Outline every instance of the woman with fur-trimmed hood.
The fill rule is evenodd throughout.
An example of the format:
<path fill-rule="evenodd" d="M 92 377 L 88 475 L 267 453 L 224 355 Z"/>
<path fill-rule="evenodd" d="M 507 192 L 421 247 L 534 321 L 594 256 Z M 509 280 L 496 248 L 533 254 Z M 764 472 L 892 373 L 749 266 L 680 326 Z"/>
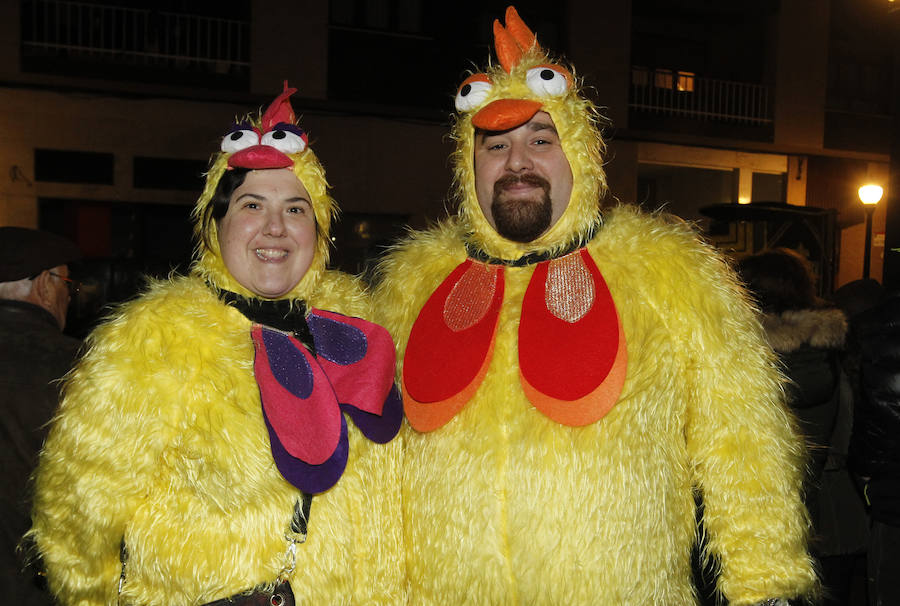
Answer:
<path fill-rule="evenodd" d="M 64 396 L 36 471 L 33 527 L 29 535 L 45 565 L 50 588 L 62 604 L 200 605 L 230 598 L 239 605 L 252 590 L 269 604 L 397 603 L 403 601 L 401 538 L 396 518 L 399 443 L 390 443 L 403 416 L 393 383 L 394 351 L 385 330 L 358 317 L 371 315 L 370 303 L 358 280 L 326 268 L 331 220 L 336 210 L 322 168 L 295 119 L 286 88 L 261 117 L 236 124 L 213 159 L 204 190 L 195 209 L 198 257 L 189 275 L 151 283 L 144 295 L 120 307 L 89 339 L 89 349 L 65 385 Z"/>
<path fill-rule="evenodd" d="M 866 515 L 862 498 L 849 473 L 847 461 L 854 418 L 854 405 L 851 385 L 844 371 L 848 321 L 843 311 L 830 305 L 816 294 L 815 274 L 809 261 L 793 249 L 777 248 L 740 259 L 737 268 L 760 307 L 762 323 L 768 342 L 778 355 L 790 382 L 786 386 L 788 403 L 797 418 L 810 453 L 805 492 L 805 500 L 814 524 L 813 551 L 818 557 L 829 604 L 848 603 L 855 556 L 864 551 L 868 535 Z"/>
<path fill-rule="evenodd" d="M 738 264 L 738 271 L 763 312 L 761 319 L 769 345 L 778 353 L 790 382 L 787 386 L 788 402 L 801 421 L 801 428 L 809 441 L 812 464 L 811 475 L 814 482 L 819 478 L 826 459 L 838 412 L 841 367 L 839 355 L 844 348 L 848 329 L 847 319 L 841 310 L 827 305 L 816 294 L 813 273 L 808 261 L 795 251 L 782 247 L 744 258 Z"/>
<path fill-rule="evenodd" d="M 691 579 L 690 552 L 697 536 L 694 491 L 704 494 L 709 557 L 721 566 L 718 589 L 731 604 L 743 605 L 810 594 L 816 578 L 806 547 L 807 517 L 799 495 L 804 451 L 783 401 L 782 378 L 752 310 L 728 265 L 683 222 L 622 207 L 599 212 L 606 186 L 596 108 L 581 95 L 578 79 L 541 49 L 532 33 L 511 7 L 493 29 L 499 64 L 467 78 L 457 91 L 454 160 L 459 214 L 398 244 L 383 262 L 375 299 L 380 319 L 398 342 L 405 413 L 402 505 L 411 604 L 683 606 L 698 601 Z"/>

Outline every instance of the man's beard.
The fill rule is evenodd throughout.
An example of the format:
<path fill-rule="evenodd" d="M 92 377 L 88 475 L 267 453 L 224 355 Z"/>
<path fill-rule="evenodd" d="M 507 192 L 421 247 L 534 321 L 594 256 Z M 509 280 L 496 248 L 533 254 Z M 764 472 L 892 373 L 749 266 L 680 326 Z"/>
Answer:
<path fill-rule="evenodd" d="M 522 243 L 531 242 L 550 227 L 552 216 L 552 206 L 550 196 L 550 183 L 545 179 L 532 173 L 519 176 L 507 175 L 495 181 L 491 209 L 497 232 L 506 239 Z M 542 188 L 543 192 L 539 199 L 524 198 L 512 198 L 500 199 L 506 186 L 522 183 Z"/>

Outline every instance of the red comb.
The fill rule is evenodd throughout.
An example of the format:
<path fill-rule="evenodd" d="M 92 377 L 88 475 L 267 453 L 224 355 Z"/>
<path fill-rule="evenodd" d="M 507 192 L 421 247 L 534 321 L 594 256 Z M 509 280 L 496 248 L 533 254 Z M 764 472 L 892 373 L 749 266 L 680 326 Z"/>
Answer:
<path fill-rule="evenodd" d="M 295 116 L 289 100 L 290 96 L 297 92 L 297 88 L 289 88 L 287 80 L 284 80 L 284 91 L 269 105 L 262 117 L 261 122 L 261 128 L 264 133 L 270 131 L 277 123 L 283 123 L 294 124 L 295 120 Z"/>

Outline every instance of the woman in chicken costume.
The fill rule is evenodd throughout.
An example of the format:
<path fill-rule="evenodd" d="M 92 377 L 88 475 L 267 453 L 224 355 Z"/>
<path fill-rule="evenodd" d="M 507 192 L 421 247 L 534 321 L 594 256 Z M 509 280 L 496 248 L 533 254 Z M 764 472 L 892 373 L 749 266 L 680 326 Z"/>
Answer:
<path fill-rule="evenodd" d="M 694 494 L 702 494 L 709 558 L 719 566 L 718 590 L 732 604 L 749 605 L 810 594 L 817 582 L 806 548 L 807 518 L 800 496 L 803 449 L 783 401 L 782 378 L 742 291 L 726 263 L 683 222 L 619 206 L 601 214 L 598 203 L 606 189 L 596 109 L 582 96 L 571 73 L 548 57 L 511 7 L 503 24 L 493 24 L 499 65 L 465 79 L 456 97 L 455 182 L 460 214 L 397 245 L 383 262 L 375 299 L 380 319 L 398 342 L 405 412 L 410 426 L 404 437 L 403 510 L 411 604 L 531 604 L 688 605 L 698 600 L 691 579 L 690 549 L 698 537 Z M 540 187 L 546 225 L 535 233 L 501 227 L 503 206 L 516 215 L 516 198 L 529 196 Z M 562 169 L 552 154 L 562 152 Z"/>
<path fill-rule="evenodd" d="M 32 536 L 46 569 L 50 587 L 63 604 L 198 605 L 233 598 L 229 605 L 254 598 L 265 604 L 309 604 L 396 603 L 403 600 L 401 536 L 395 514 L 399 507 L 398 442 L 387 444 L 402 422 L 399 393 L 394 387 L 394 349 L 386 330 L 356 317 L 370 314 L 370 303 L 357 280 L 327 269 L 330 223 L 336 208 L 327 191 L 324 171 L 294 119 L 286 89 L 259 119 L 235 125 L 212 162 L 204 191 L 195 209 L 199 255 L 190 275 L 153 283 L 141 297 L 123 306 L 91 335 L 86 355 L 66 382 L 64 398 L 41 457 L 37 477 Z"/>

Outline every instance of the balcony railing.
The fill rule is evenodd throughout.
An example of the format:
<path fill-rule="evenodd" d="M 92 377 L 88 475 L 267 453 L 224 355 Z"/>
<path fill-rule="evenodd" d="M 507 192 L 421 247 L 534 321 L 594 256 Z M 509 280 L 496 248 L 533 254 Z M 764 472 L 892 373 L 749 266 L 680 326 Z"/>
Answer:
<path fill-rule="evenodd" d="M 750 125 L 765 125 L 773 122 L 769 87 L 763 85 L 698 77 L 690 72 L 632 67 L 630 108 L 644 112 L 692 118 L 700 120 L 721 121 Z"/>
<path fill-rule="evenodd" d="M 167 67 L 189 70 L 193 68 L 208 72 L 226 74 L 249 69 L 249 23 L 245 21 L 188 14 L 122 7 L 67 0 L 25 0 L 22 4 L 22 43 L 24 56 L 56 56 L 113 63 Z"/>

